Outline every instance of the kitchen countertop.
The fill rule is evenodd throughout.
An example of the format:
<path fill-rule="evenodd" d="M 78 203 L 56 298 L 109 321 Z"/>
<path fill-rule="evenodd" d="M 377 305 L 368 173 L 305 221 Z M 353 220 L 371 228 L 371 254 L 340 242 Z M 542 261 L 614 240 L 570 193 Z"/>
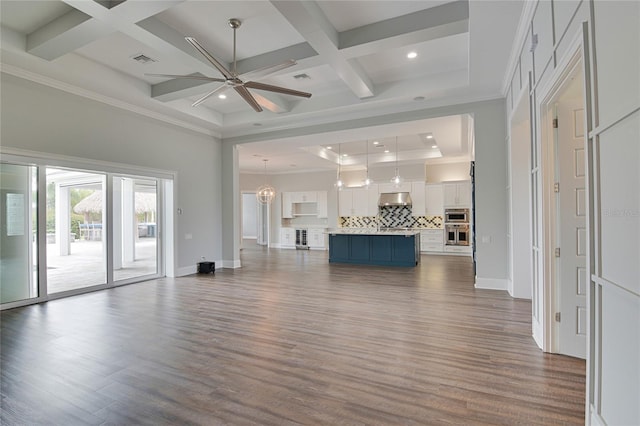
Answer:
<path fill-rule="evenodd" d="M 329 234 L 352 235 L 402 235 L 407 236 L 419 234 L 421 232 L 418 230 L 413 230 L 409 229 L 403 230 L 387 230 L 365 229 L 334 229 L 326 232 Z"/>

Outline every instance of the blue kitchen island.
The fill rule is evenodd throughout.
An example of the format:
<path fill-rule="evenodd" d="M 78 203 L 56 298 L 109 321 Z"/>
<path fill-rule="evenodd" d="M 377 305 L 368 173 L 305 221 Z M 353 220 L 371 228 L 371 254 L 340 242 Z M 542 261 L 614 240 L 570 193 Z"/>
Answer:
<path fill-rule="evenodd" d="M 420 233 L 415 231 L 351 231 L 350 230 L 329 232 L 329 263 L 338 263 L 363 264 L 386 266 L 406 266 L 415 267 L 420 261 Z"/>

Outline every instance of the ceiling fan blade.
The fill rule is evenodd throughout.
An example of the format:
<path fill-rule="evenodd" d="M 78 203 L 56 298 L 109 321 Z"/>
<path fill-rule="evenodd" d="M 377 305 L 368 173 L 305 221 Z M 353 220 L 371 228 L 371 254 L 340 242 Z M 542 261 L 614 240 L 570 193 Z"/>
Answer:
<path fill-rule="evenodd" d="M 239 76 L 240 80 L 255 80 L 266 76 L 273 73 L 292 66 L 296 65 L 298 63 L 294 60 L 289 60 L 282 63 L 257 69 L 246 73 Z"/>
<path fill-rule="evenodd" d="M 262 107 L 259 105 L 255 99 L 247 89 L 243 86 L 234 86 L 234 88 L 239 95 L 248 103 L 249 103 L 256 112 L 260 112 L 263 111 Z"/>
<path fill-rule="evenodd" d="M 311 93 L 294 90 L 278 86 L 277 86 L 251 81 L 243 83 L 245 87 L 254 89 L 263 90 L 279 93 L 302 97 L 309 98 L 313 95 Z"/>
<path fill-rule="evenodd" d="M 184 75 L 162 74 L 158 74 L 146 73 L 143 75 L 155 77 L 177 78 L 192 79 L 209 81 L 218 82 L 225 82 L 226 80 L 224 79 L 208 77 L 204 76 L 192 75 Z"/>
<path fill-rule="evenodd" d="M 233 74 L 229 71 L 208 52 L 195 38 L 191 37 L 185 37 L 185 40 L 188 42 L 206 58 L 225 78 L 229 79 L 233 78 Z"/>
<path fill-rule="evenodd" d="M 195 107 L 199 105 L 212 96 L 217 93 L 219 93 L 227 89 L 229 86 L 226 85 L 222 85 L 209 92 L 205 95 L 197 100 L 192 104 L 192 107 Z"/>

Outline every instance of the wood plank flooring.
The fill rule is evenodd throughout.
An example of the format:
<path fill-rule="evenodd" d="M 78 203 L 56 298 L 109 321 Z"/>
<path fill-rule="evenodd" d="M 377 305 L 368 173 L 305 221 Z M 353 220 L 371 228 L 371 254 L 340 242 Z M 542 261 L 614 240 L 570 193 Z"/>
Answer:
<path fill-rule="evenodd" d="M 503 291 L 474 290 L 470 258 L 447 256 L 424 256 L 416 269 L 327 264 L 327 252 L 267 249 L 249 245 L 242 253 L 243 269 L 218 271 L 213 275 L 155 280 L 2 312 L 1 319 L 1 421 L 3 425 L 120 425 L 139 424 L 220 425 L 303 425 L 584 424 L 585 361 L 540 352 L 531 338 L 531 303 L 512 299 Z"/>

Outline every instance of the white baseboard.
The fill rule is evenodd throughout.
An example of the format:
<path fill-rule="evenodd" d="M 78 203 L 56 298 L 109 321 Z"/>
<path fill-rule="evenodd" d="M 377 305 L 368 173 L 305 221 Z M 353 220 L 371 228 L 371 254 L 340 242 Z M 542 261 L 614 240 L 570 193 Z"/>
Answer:
<path fill-rule="evenodd" d="M 592 404 L 589 408 L 590 414 L 590 422 L 589 424 L 593 426 L 606 426 L 607 424 L 603 418 L 597 413 L 596 414 L 595 408 Z"/>
<path fill-rule="evenodd" d="M 503 290 L 507 291 L 508 285 L 507 279 L 487 278 L 480 278 L 476 277 L 475 284 L 475 289 Z"/>
<path fill-rule="evenodd" d="M 542 324 L 538 323 L 536 320 L 532 320 L 532 336 L 535 342 L 539 348 L 543 350 L 544 349 L 543 344 L 543 333 Z"/>
<path fill-rule="evenodd" d="M 188 266 L 175 269 L 175 277 L 179 277 L 193 274 L 197 273 L 197 266 L 196 264 Z"/>
<path fill-rule="evenodd" d="M 222 266 L 222 268 L 228 268 L 233 269 L 240 268 L 241 266 L 241 262 L 238 258 L 237 260 L 223 260 L 219 262 Z"/>

